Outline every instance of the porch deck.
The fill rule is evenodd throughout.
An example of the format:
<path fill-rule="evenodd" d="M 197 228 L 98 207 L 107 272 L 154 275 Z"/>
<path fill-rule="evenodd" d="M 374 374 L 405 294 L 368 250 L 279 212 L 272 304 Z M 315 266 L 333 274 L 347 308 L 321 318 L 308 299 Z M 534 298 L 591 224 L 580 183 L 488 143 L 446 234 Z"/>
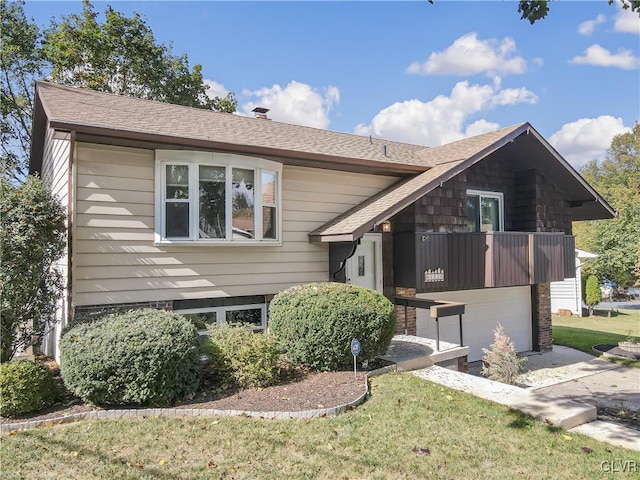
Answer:
<path fill-rule="evenodd" d="M 458 370 L 458 359 L 468 356 L 469 351 L 469 347 L 450 343 L 440 340 L 440 351 L 436 350 L 436 339 L 425 338 L 409 335 L 395 335 L 385 355 L 380 358 L 394 364 L 390 367 L 386 367 L 388 370 L 409 371 L 436 365 L 455 370 Z"/>

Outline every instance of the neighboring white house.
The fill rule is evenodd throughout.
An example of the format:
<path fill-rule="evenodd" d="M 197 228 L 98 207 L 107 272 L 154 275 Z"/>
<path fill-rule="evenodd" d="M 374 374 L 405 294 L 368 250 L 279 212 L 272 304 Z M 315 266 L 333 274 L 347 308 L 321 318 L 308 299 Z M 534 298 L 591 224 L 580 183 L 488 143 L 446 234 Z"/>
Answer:
<path fill-rule="evenodd" d="M 581 274 L 582 266 L 589 260 L 598 256 L 582 250 L 576 249 L 576 274 L 574 278 L 567 278 L 563 281 L 557 282 L 551 282 L 551 308 L 553 313 L 557 313 L 560 309 L 569 310 L 574 314 L 582 315 L 582 291 Z"/>

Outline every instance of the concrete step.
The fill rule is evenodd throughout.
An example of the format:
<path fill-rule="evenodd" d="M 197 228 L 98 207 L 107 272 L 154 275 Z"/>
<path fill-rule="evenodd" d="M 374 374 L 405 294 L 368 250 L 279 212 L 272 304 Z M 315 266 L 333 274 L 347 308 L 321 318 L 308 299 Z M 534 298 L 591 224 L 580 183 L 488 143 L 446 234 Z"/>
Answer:
<path fill-rule="evenodd" d="M 545 394 L 539 393 L 514 386 L 483 378 L 435 366 L 427 368 L 413 371 L 412 374 L 424 379 L 510 407 L 537 418 L 542 419 L 553 425 L 566 429 L 570 429 L 582 424 L 593 421 L 597 419 L 597 410 L 595 406 Z"/>
<path fill-rule="evenodd" d="M 596 420 L 592 422 L 580 425 L 570 431 L 590 436 L 599 440 L 603 441 L 632 450 L 640 451 L 640 431 L 629 428 L 608 422 Z M 640 468 L 640 462 L 637 467 Z"/>

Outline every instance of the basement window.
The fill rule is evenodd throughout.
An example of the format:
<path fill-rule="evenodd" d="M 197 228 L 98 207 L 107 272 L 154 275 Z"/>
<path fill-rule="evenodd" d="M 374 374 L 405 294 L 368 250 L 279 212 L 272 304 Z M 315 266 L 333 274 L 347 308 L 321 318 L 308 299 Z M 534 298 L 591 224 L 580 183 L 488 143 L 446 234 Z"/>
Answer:
<path fill-rule="evenodd" d="M 233 326 L 248 325 L 255 333 L 262 333 L 266 331 L 266 304 L 253 304 L 251 305 L 243 305 L 219 307 L 211 307 L 180 310 L 176 310 L 175 313 L 181 314 L 195 326 L 201 336 L 206 336 L 208 327 L 211 325 L 221 326 L 226 324 Z"/>
<path fill-rule="evenodd" d="M 281 236 L 281 200 L 280 181 L 282 164 L 257 158 L 228 154 L 174 150 L 156 150 L 156 243 L 241 244 L 269 243 L 279 244 Z"/>

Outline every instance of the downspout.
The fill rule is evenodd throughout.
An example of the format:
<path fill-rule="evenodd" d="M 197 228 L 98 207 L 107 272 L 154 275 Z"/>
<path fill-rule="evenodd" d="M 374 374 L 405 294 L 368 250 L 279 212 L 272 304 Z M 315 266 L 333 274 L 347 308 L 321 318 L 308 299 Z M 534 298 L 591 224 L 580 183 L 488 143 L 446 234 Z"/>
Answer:
<path fill-rule="evenodd" d="M 75 184 L 74 180 L 75 174 L 74 162 L 76 143 L 76 131 L 72 130 L 70 133 L 69 158 L 68 177 L 67 223 L 67 269 L 66 302 L 67 311 L 66 314 L 66 327 L 70 324 L 73 318 L 73 310 L 72 306 L 73 296 L 72 292 L 73 282 L 73 240 L 75 204 Z"/>

